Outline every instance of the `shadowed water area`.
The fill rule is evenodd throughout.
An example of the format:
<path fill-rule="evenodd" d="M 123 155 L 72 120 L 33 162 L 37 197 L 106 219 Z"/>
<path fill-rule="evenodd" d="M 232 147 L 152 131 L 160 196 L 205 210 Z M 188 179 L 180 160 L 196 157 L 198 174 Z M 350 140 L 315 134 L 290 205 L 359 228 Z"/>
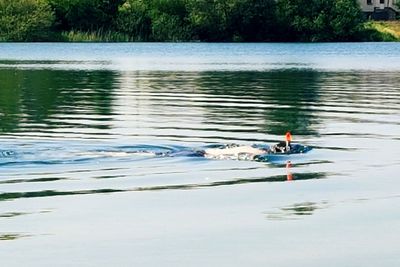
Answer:
<path fill-rule="evenodd" d="M 395 43 L 340 44 L 0 44 L 0 255 L 5 266 L 205 266 L 395 266 L 399 264 L 400 197 L 398 175 L 400 160 L 400 45 Z M 283 160 L 262 162 L 230 159 L 208 159 L 192 152 L 227 144 L 270 145 L 282 140 L 286 130 L 291 130 L 295 142 L 314 147 L 310 152 Z"/>

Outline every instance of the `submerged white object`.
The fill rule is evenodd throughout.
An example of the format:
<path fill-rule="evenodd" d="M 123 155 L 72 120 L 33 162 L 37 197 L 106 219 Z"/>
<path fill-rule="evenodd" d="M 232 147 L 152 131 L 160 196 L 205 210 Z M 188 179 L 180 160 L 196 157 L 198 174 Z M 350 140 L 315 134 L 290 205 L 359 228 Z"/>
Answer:
<path fill-rule="evenodd" d="M 256 156 L 259 155 L 264 154 L 267 152 L 264 150 L 260 149 L 250 146 L 234 146 L 236 147 L 218 148 L 213 148 L 205 149 L 204 154 L 205 158 L 212 158 L 229 159 L 227 158 L 236 159 L 242 159 L 240 158 L 252 159 Z"/>

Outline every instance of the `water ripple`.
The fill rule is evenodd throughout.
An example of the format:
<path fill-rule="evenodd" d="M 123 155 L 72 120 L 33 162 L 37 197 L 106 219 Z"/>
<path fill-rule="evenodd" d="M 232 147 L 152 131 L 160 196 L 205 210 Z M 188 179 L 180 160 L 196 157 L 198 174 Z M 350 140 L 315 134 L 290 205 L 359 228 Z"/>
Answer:
<path fill-rule="evenodd" d="M 239 53 L 232 58 L 212 59 L 209 54 L 204 61 L 191 58 L 183 71 L 160 59 L 161 68 L 151 67 L 139 60 L 137 69 L 128 61 L 105 58 L 60 58 L 50 54 L 44 58 L 4 58 L 0 59 L 0 142 L 0 181 L 4 200 L 48 196 L 94 194 L 133 191 L 211 188 L 219 186 L 263 182 L 286 181 L 289 173 L 292 180 L 328 178 L 334 173 L 351 176 L 361 170 L 368 172 L 387 167 L 396 162 L 400 127 L 400 76 L 397 67 L 381 70 L 379 66 L 361 67 L 359 58 L 343 69 L 338 61 L 331 68 L 322 62 L 295 62 L 286 58 L 281 62 L 270 61 L 272 54 L 261 46 L 255 45 L 260 60 L 253 58 L 247 64 L 247 52 Z M 248 145 L 256 143 L 271 144 L 281 141 L 286 130 L 292 130 L 295 141 L 316 148 L 313 154 L 306 155 L 288 171 L 284 161 L 273 164 L 252 162 L 213 161 L 188 155 L 209 145 L 234 143 Z M 308 59 L 320 60 L 309 51 Z M 321 56 L 332 59 L 330 53 Z M 122 45 L 126 52 L 131 49 Z M 369 161 L 374 154 L 374 163 Z"/>

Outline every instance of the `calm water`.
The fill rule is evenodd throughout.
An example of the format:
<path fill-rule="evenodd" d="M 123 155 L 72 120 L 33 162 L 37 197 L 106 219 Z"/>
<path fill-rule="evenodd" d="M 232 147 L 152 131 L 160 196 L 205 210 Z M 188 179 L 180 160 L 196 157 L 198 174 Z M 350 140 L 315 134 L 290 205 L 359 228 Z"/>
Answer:
<path fill-rule="evenodd" d="M 399 179 L 400 147 L 400 43 L 339 44 L 0 44 L 0 247 L 1 265 L 10 266 L 398 266 L 400 262 L 400 183 Z M 179 155 L 179 151 L 200 149 L 217 144 L 272 144 L 282 139 L 286 130 L 292 130 L 295 141 L 315 147 L 310 153 L 294 158 L 292 166 L 286 166 L 285 162 L 259 162 L 228 160 L 215 160 Z"/>

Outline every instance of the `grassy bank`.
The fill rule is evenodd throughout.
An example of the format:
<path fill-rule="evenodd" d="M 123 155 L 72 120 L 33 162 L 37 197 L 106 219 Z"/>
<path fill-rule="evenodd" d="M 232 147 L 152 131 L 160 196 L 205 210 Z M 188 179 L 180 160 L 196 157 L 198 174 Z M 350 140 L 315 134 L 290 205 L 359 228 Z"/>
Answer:
<path fill-rule="evenodd" d="M 132 42 L 141 41 L 140 38 L 136 38 L 123 33 L 111 31 L 109 30 L 105 31 L 101 30 L 91 31 L 86 31 L 73 30 L 69 31 L 65 31 L 58 34 L 59 37 L 54 40 L 65 42 Z M 365 31 L 360 38 L 359 41 L 383 41 L 387 42 L 400 41 L 400 21 L 369 21 L 364 23 L 364 27 Z"/>
<path fill-rule="evenodd" d="M 61 33 L 61 41 L 68 42 L 130 42 L 137 41 L 132 37 L 122 33 L 110 31 L 104 31 L 100 30 L 94 31 L 80 31 L 73 30 Z"/>
<path fill-rule="evenodd" d="M 94 31 L 83 31 L 75 30 L 65 31 L 58 34 L 59 38 L 55 38 L 59 41 L 68 42 L 130 42 L 141 41 L 141 39 L 137 37 L 136 38 L 127 34 L 115 31 L 98 29 Z M 385 41 L 387 42 L 400 41 L 400 20 L 395 21 L 368 21 L 364 23 L 364 31 L 361 36 L 359 40 L 362 41 Z"/>
<path fill-rule="evenodd" d="M 371 32 L 371 37 L 372 40 L 381 41 L 400 41 L 400 21 L 370 21 L 365 23 L 365 29 Z"/>

